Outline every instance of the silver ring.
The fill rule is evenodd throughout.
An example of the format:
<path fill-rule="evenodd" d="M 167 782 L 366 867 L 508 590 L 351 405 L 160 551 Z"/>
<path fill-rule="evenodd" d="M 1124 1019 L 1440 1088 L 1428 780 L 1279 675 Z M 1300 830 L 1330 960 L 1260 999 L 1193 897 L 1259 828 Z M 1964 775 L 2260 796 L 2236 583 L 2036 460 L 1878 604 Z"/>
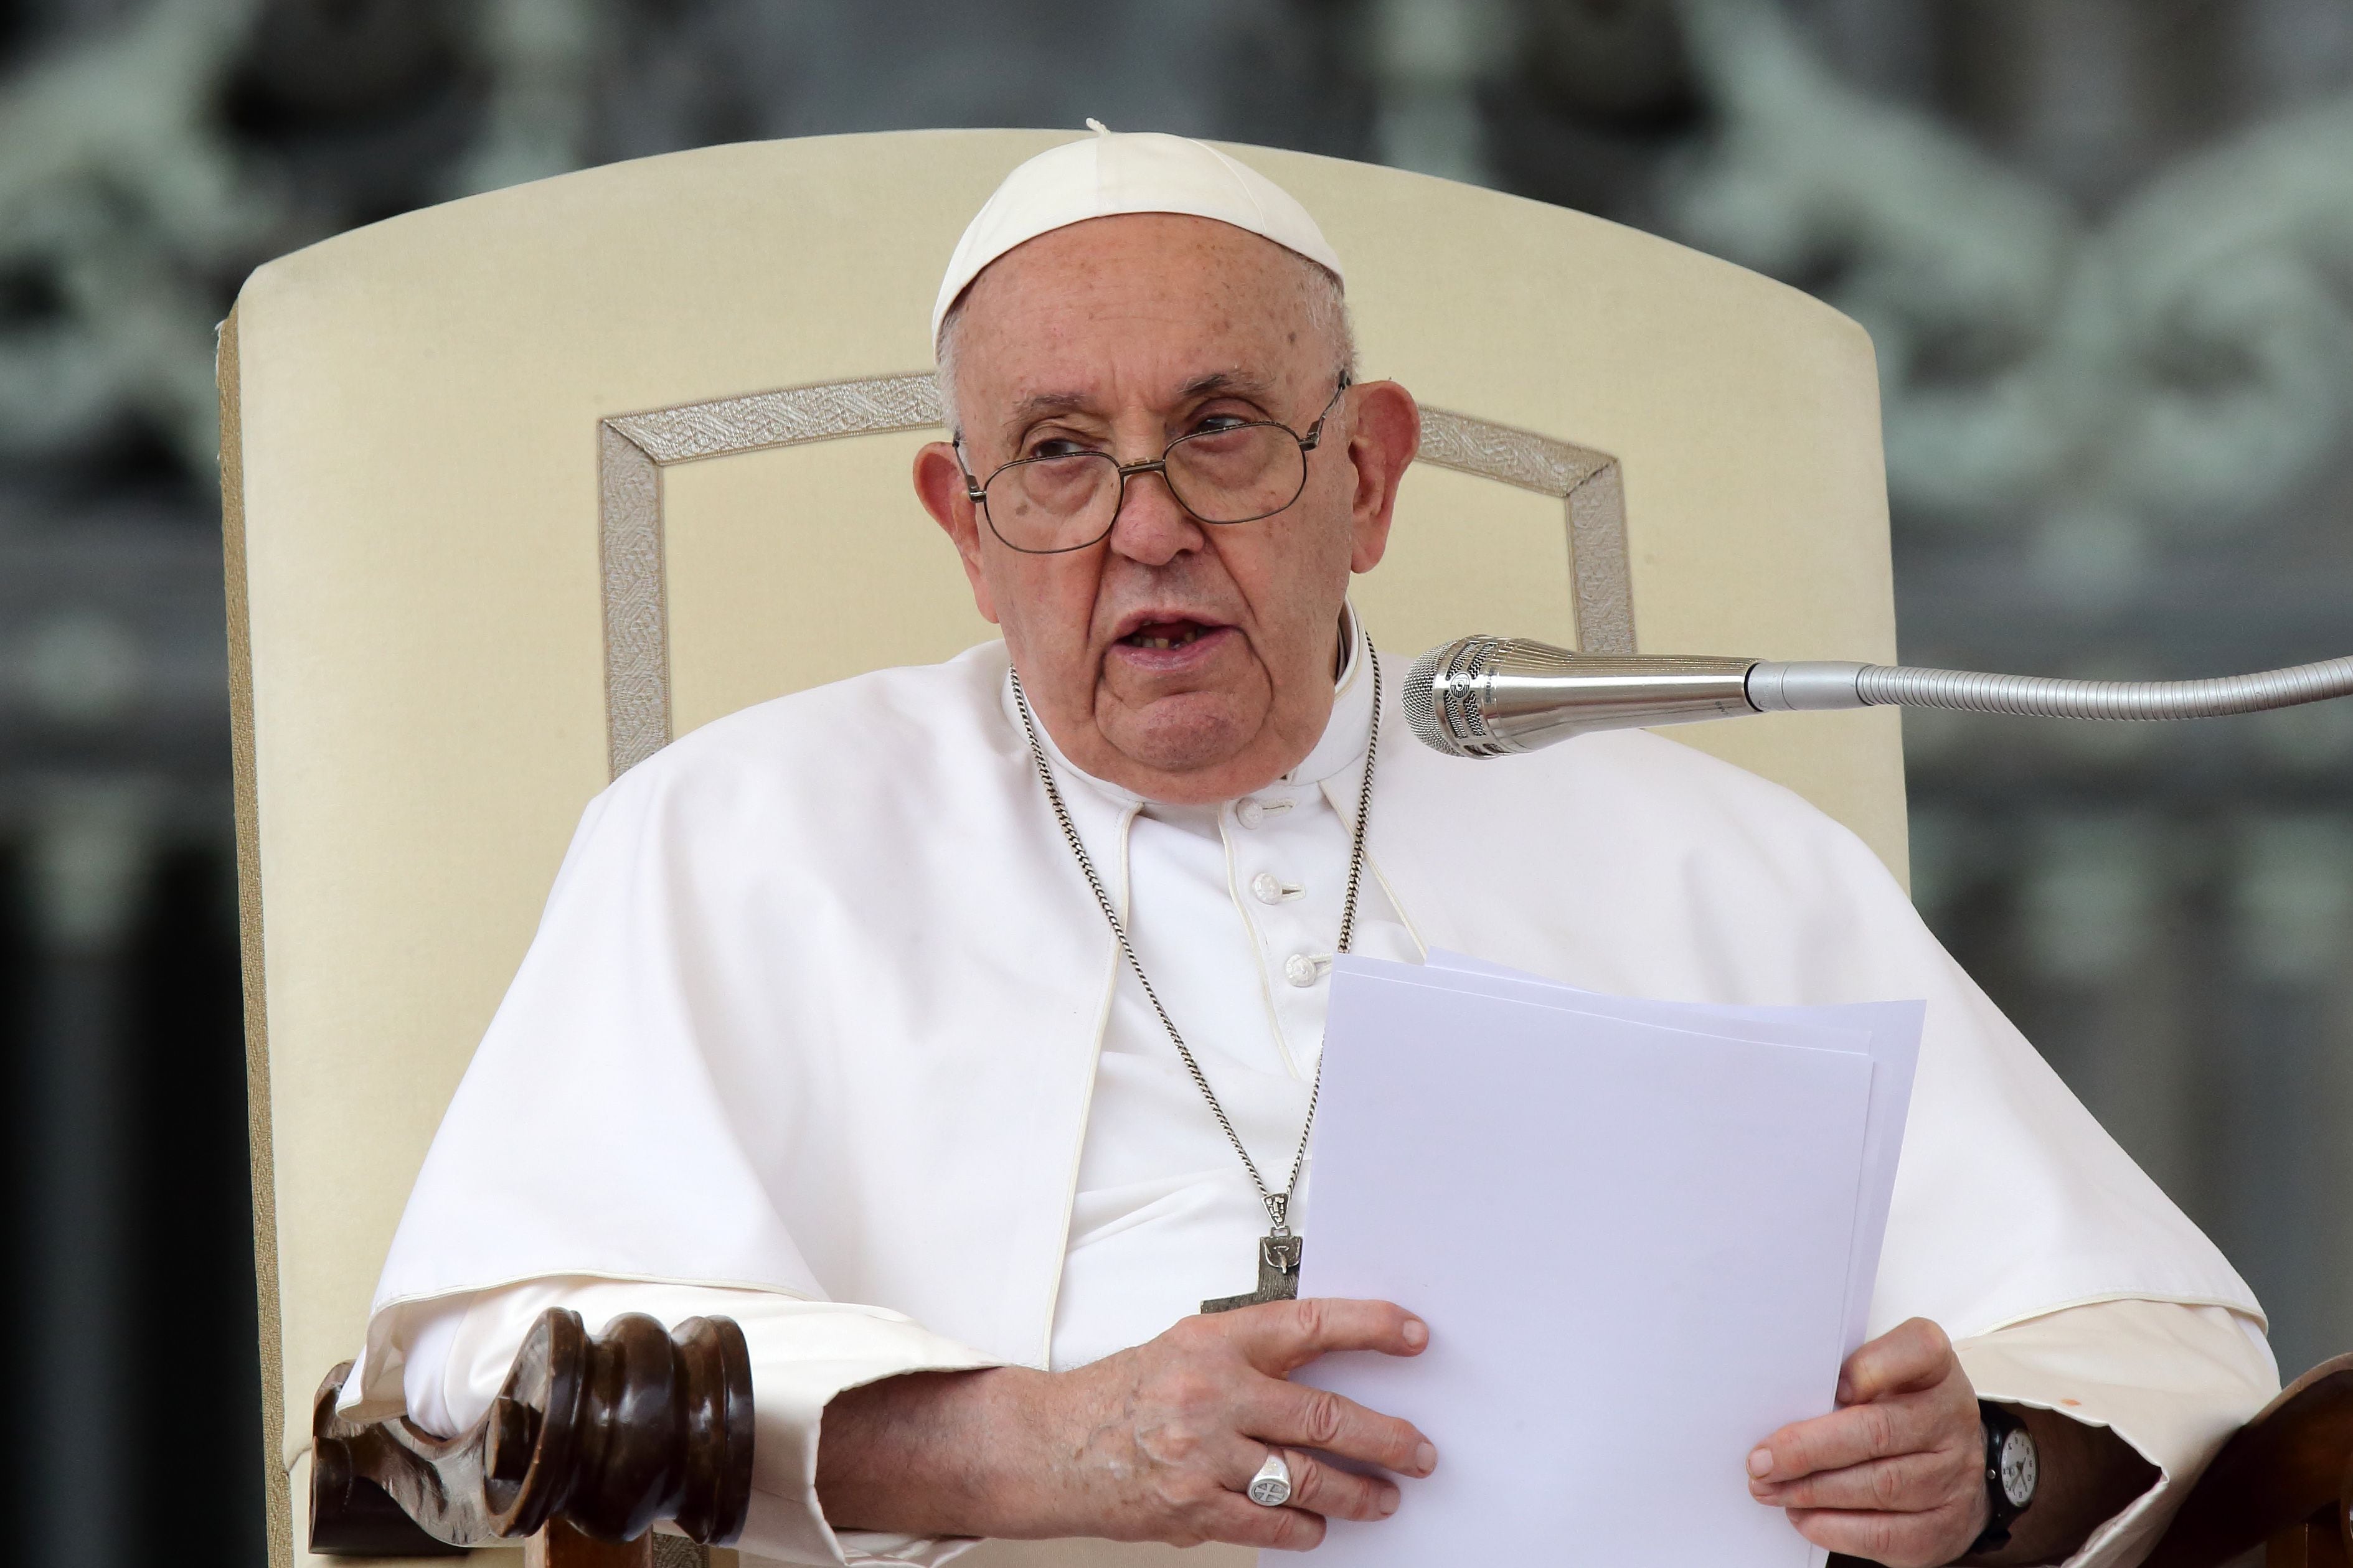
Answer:
<path fill-rule="evenodd" d="M 1249 1483 L 1246 1493 L 1253 1502 L 1267 1507 L 1279 1507 L 1288 1502 L 1293 1494 L 1293 1480 L 1288 1464 L 1280 1451 L 1271 1451 L 1266 1460 Z"/>

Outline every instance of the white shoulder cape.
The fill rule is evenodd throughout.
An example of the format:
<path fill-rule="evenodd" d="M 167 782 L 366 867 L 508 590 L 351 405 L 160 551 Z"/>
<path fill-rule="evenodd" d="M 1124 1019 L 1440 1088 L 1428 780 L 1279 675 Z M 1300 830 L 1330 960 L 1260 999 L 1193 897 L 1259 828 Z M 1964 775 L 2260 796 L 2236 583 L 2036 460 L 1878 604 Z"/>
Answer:
<path fill-rule="evenodd" d="M 375 1308 L 544 1276 L 598 1276 L 749 1286 L 891 1309 L 999 1361 L 1044 1364 L 1096 1052 L 1115 973 L 1113 943 L 1060 839 L 1003 700 L 1008 658 L 994 642 L 939 666 L 886 670 L 766 703 L 698 730 L 629 772 L 588 806 L 534 941 L 446 1116 L 397 1231 Z M 1925 929 L 1901 890 L 1864 845 L 1791 793 L 1671 741 L 1628 731 L 1586 737 L 1526 758 L 1467 763 L 1407 742 L 1383 749 L 1369 836 L 1370 863 L 1419 940 L 1608 993 L 1767 1005 L 1926 997 L 1927 1024 L 1870 1331 L 1919 1314 L 1962 1338 L 2074 1303 L 2135 1297 L 2261 1310 L 2225 1259 L 2111 1140 Z M 1083 790 L 1069 805 L 1099 858 L 1116 849 L 1112 806 Z"/>

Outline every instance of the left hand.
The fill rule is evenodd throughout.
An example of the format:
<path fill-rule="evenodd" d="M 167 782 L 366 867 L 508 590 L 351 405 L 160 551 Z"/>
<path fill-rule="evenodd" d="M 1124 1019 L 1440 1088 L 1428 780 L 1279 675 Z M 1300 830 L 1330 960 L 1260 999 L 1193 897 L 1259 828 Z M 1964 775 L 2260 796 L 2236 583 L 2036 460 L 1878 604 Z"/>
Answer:
<path fill-rule="evenodd" d="M 1895 1568 L 1927 1568 L 1953 1563 L 1966 1552 L 1989 1521 L 1982 1431 L 1976 1394 L 1945 1332 L 1933 1321 L 1915 1318 L 1857 1350 L 1841 1370 L 1835 1413 L 1779 1428 L 1749 1455 L 1750 1490 L 1758 1502 L 1785 1509 L 1799 1531 L 1817 1545 Z"/>

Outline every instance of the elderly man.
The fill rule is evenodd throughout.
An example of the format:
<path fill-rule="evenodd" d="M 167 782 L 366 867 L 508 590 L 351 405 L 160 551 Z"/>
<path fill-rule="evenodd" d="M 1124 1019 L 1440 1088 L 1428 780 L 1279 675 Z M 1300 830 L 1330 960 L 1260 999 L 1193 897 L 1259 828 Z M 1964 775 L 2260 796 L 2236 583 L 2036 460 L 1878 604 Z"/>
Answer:
<path fill-rule="evenodd" d="M 1017 169 L 966 232 L 942 289 L 934 325 L 954 439 L 923 448 L 913 479 L 1004 642 L 776 701 L 703 728 L 629 773 L 588 808 L 534 942 L 435 1142 L 388 1263 L 348 1406 L 452 1430 L 478 1417 L 541 1310 L 735 1317 L 751 1342 L 759 1423 L 748 1552 L 798 1562 L 939 1562 L 976 1536 L 1314 1547 L 1330 1518 L 1380 1521 L 1444 1459 L 1411 1422 L 1286 1380 L 1338 1350 L 1414 1356 L 1430 1338 L 1409 1301 L 1274 1300 L 1209 1311 L 1252 1284 L 1270 1239 L 1314 1232 L 1302 1169 L 1333 952 L 1415 961 L 1440 944 L 1617 992 L 1758 1004 L 1925 995 L 1929 1023 L 1872 1324 L 1826 1415 L 1767 1435 L 1724 1487 L 1744 1487 L 1818 1544 L 1892 1564 L 2133 1560 L 2219 1439 L 2277 1387 L 2255 1304 L 2228 1266 L 2116 1148 L 1933 942 L 1867 850 L 1787 793 L 1672 742 L 1630 732 L 1477 768 L 1398 745 L 1380 661 L 1345 591 L 1381 560 L 1419 416 L 1403 386 L 1356 380 L 1338 259 L 1299 205 L 1256 174 L 1197 142 L 1099 132 Z M 1450 830 L 1464 812 L 1520 826 L 1469 844 Z M 1705 1345 L 1657 1390 L 1709 1375 Z"/>

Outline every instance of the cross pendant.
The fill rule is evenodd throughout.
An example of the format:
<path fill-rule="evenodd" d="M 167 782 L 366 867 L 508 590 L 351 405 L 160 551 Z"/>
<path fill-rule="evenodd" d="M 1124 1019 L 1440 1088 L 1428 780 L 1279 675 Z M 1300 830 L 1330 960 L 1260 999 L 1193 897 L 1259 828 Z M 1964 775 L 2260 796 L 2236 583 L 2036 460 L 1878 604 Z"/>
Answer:
<path fill-rule="evenodd" d="M 1216 1313 L 1268 1302 L 1294 1300 L 1297 1296 L 1297 1273 L 1303 1252 L 1303 1237 L 1271 1234 L 1259 1240 L 1259 1284 L 1255 1290 L 1247 1294 L 1203 1300 L 1200 1310 L 1204 1313 Z"/>

